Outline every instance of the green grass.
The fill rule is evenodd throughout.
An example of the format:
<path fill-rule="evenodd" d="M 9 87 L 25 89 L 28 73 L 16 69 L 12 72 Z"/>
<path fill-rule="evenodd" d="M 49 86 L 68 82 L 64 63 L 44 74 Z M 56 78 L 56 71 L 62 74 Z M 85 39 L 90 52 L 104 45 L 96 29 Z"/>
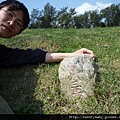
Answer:
<path fill-rule="evenodd" d="M 34 65 L 28 65 L 17 68 L 4 69 L 0 69 L 0 95 L 5 98 L 8 103 L 14 112 L 14 113 L 25 114 L 85 114 L 120 114 L 120 27 L 108 27 L 104 28 L 80 29 L 44 29 L 26 30 L 21 34 L 13 38 L 9 39 L 4 39 L 0 38 L 0 43 L 5 44 L 6 46 L 14 48 L 17 47 L 24 49 L 31 48 L 33 49 L 38 48 L 52 52 L 72 52 L 80 48 L 85 47 L 90 49 L 94 51 L 96 58 L 96 62 L 99 67 L 99 73 L 100 77 L 98 83 L 96 83 L 95 91 L 95 95 L 87 99 L 89 100 L 84 101 L 79 98 L 71 101 L 67 100 L 64 94 L 60 90 L 60 83 L 58 77 L 58 73 L 59 63 L 50 64 Z M 78 99 L 82 105 L 82 109 L 77 103 Z"/>

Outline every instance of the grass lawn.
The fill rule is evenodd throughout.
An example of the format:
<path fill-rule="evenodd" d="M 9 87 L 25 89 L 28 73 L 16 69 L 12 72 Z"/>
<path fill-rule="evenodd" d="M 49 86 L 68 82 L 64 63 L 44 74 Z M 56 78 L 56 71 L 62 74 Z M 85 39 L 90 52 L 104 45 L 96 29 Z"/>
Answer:
<path fill-rule="evenodd" d="M 54 52 L 73 52 L 78 49 L 85 47 L 90 49 L 94 51 L 96 58 L 96 62 L 99 67 L 99 76 L 100 74 L 99 82 L 96 84 L 94 92 L 95 92 L 95 96 L 89 97 L 89 100 L 84 101 L 79 98 L 71 101 L 67 100 L 64 94 L 60 90 L 60 83 L 58 77 L 58 73 L 59 63 L 50 64 L 32 65 L 28 65 L 17 68 L 4 69 L 0 69 L 0 95 L 5 98 L 8 103 L 14 112 L 14 113 L 25 114 L 120 114 L 120 27 L 107 27 L 105 28 L 78 29 L 27 29 L 21 34 L 13 38 L 9 39 L 4 39 L 0 38 L 0 44 L 4 44 L 9 47 L 15 48 L 16 47 L 24 49 L 30 48 L 34 49 L 36 48 L 40 48 L 47 51 Z M 83 106 L 82 108 L 75 103 L 79 100 Z"/>

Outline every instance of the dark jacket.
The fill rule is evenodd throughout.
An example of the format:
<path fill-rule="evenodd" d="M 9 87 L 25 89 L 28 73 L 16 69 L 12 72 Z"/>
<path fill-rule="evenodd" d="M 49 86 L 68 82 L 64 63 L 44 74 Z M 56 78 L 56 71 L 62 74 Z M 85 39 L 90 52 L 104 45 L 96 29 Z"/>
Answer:
<path fill-rule="evenodd" d="M 45 60 L 46 52 L 40 49 L 34 49 L 36 50 L 29 49 L 25 50 L 16 48 L 15 49 L 6 47 L 5 45 L 1 45 L 0 43 L 0 68 L 13 67 L 15 67 L 27 64 L 34 64 L 45 63 Z"/>

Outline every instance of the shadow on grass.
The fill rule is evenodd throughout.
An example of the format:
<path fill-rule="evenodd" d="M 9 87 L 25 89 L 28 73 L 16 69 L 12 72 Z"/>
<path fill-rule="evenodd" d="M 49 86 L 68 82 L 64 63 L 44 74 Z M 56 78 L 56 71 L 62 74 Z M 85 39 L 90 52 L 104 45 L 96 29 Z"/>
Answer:
<path fill-rule="evenodd" d="M 44 105 L 42 101 L 36 99 L 34 93 L 35 95 L 35 89 L 37 84 L 38 76 L 35 72 L 34 70 L 36 66 L 32 66 L 26 65 L 28 66 L 23 66 L 19 68 L 1 69 L 0 70 L 0 95 L 4 98 L 11 108 L 15 114 L 44 114 L 44 110 L 43 112 L 42 108 Z"/>

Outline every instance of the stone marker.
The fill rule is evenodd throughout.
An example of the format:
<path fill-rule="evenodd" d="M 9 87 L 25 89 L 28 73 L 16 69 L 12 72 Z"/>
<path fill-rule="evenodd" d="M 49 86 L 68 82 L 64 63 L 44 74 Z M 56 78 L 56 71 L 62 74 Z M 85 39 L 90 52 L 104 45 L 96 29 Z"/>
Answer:
<path fill-rule="evenodd" d="M 85 98 L 89 96 L 94 95 L 94 87 L 96 80 L 97 73 L 98 67 L 95 63 L 94 61 L 89 55 L 83 54 L 84 55 L 77 56 L 73 56 L 64 58 L 63 61 L 61 61 L 59 68 L 59 78 L 61 86 L 61 89 L 69 99 L 72 99 L 78 96 L 82 97 L 80 98 Z"/>

